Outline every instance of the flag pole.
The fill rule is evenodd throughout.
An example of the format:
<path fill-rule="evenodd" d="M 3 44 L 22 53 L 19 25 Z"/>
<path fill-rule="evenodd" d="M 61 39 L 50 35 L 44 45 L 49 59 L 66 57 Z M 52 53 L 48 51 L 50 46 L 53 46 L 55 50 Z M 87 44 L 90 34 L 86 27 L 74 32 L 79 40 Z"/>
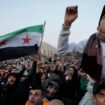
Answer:
<path fill-rule="evenodd" d="M 41 52 L 41 49 L 43 37 L 45 28 L 46 23 L 46 19 L 44 22 L 42 35 L 40 45 L 38 50 L 38 54 L 42 53 Z"/>
<path fill-rule="evenodd" d="M 40 66 L 41 62 L 41 50 L 42 42 L 44 33 L 46 22 L 45 20 L 43 27 L 43 30 L 41 39 L 40 44 L 38 49 L 38 53 L 36 57 L 37 66 L 36 67 L 36 72 L 39 73 L 40 71 L 39 72 L 41 65 Z"/>

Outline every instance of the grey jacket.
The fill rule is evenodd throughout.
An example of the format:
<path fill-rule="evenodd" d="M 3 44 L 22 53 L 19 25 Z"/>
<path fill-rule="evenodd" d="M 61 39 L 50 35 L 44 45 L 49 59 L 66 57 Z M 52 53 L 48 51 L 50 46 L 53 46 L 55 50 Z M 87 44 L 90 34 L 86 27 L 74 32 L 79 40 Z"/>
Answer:
<path fill-rule="evenodd" d="M 61 54 L 65 54 L 71 52 L 76 52 L 83 53 L 85 45 L 86 45 L 87 41 L 87 40 L 82 41 L 77 44 L 75 43 L 70 43 L 69 45 L 68 41 L 69 43 L 70 28 L 71 27 L 64 27 L 62 24 L 62 29 L 61 29 L 58 41 L 58 53 Z M 78 37 L 77 36 L 77 38 L 78 38 Z"/>

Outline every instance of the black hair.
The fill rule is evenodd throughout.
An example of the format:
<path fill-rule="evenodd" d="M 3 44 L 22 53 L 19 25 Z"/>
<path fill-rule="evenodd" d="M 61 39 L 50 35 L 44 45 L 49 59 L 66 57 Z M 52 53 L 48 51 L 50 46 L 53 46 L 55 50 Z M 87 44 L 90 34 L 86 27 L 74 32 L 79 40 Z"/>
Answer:
<path fill-rule="evenodd" d="M 93 95 L 95 95 L 99 93 L 102 89 L 105 89 L 105 81 L 100 83 L 95 83 L 93 87 Z"/>
<path fill-rule="evenodd" d="M 29 86 L 29 91 L 32 90 L 41 90 L 42 95 L 44 95 L 44 90 L 41 84 L 35 84 L 37 85 L 33 85 Z"/>
<path fill-rule="evenodd" d="M 100 25 L 101 20 L 105 14 L 105 6 L 104 4 L 103 8 L 100 18 L 98 25 Z"/>

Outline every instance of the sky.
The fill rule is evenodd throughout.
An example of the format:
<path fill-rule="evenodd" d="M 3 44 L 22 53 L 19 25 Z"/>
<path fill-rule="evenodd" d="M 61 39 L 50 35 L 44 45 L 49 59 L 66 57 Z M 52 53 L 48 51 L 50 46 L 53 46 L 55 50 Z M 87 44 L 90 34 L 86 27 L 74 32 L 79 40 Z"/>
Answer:
<path fill-rule="evenodd" d="M 97 31 L 97 27 L 102 10 L 102 9 L 105 4 L 105 0 L 0 0 L 0 35 L 3 35 L 17 30 L 22 28 L 34 25 L 43 24 L 45 20 L 46 22 L 45 30 L 44 32 L 43 41 L 44 41 L 54 46 L 55 47 L 57 47 L 58 39 L 61 28 L 64 21 L 64 16 L 66 7 L 69 6 L 74 5 L 78 5 L 78 19 L 72 24 L 70 37 L 69 38 L 69 43 L 74 42 L 74 43 L 78 43 L 82 40 L 84 40 L 88 38 L 91 34 Z"/>

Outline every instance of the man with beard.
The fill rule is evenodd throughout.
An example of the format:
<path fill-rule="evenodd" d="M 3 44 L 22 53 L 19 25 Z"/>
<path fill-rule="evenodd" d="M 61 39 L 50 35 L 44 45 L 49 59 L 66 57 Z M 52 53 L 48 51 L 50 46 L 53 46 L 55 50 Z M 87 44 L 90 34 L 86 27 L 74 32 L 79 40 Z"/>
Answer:
<path fill-rule="evenodd" d="M 58 83 L 52 80 L 50 80 L 47 85 L 46 88 L 46 97 L 50 102 L 50 100 L 58 98 L 58 93 L 59 87 Z"/>
<path fill-rule="evenodd" d="M 15 73 L 12 73 L 8 74 L 8 75 L 4 84 L 0 84 L 1 85 L 0 96 L 0 105 L 21 105 L 21 95 L 18 93 L 17 88 L 19 80 L 19 77 L 20 75 L 23 71 L 19 74 Z"/>

